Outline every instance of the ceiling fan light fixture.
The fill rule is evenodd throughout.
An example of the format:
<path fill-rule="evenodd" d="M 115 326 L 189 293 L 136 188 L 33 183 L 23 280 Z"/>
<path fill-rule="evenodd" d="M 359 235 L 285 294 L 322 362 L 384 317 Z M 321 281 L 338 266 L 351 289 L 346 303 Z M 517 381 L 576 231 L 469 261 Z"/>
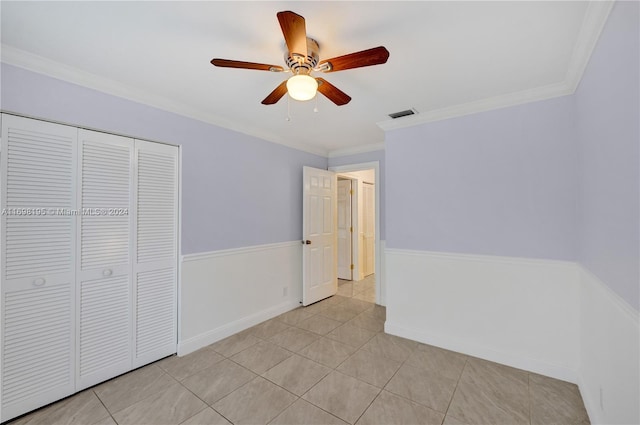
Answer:
<path fill-rule="evenodd" d="M 316 79 L 308 75 L 304 74 L 302 75 L 294 75 L 288 79 L 286 85 L 289 94 L 294 100 L 305 101 L 315 98 L 318 87 L 318 83 Z"/>

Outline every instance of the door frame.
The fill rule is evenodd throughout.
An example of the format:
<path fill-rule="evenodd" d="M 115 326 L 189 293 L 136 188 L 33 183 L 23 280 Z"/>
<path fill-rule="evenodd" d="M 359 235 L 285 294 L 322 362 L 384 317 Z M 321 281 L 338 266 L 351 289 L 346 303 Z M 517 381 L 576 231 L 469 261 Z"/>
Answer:
<path fill-rule="evenodd" d="M 383 293 L 385 286 L 384 276 L 381 270 L 382 257 L 380 238 L 380 166 L 379 161 L 374 161 L 370 162 L 349 164 L 336 166 L 331 166 L 327 169 L 338 174 L 372 169 L 374 169 L 375 181 L 375 259 L 376 293 L 376 304 L 385 305 L 385 297 Z"/>
<path fill-rule="evenodd" d="M 352 193 L 350 194 L 351 202 L 350 214 L 351 218 L 351 226 L 353 229 L 350 236 L 350 248 L 351 264 L 353 264 L 353 268 L 351 271 L 351 281 L 359 280 L 355 277 L 359 277 L 359 263 L 357 259 L 358 253 L 357 237 L 358 233 L 358 220 L 357 216 L 358 212 L 357 200 L 358 192 L 358 179 L 349 176 L 336 173 L 338 180 L 342 179 L 351 181 L 351 187 Z"/>

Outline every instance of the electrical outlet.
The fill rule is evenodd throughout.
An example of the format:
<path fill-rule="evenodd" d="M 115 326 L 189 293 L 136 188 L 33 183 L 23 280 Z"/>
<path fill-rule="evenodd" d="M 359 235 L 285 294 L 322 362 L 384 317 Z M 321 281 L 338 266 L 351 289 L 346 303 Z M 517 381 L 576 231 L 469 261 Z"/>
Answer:
<path fill-rule="evenodd" d="M 286 297 L 288 294 L 288 287 L 284 286 L 286 287 L 283 287 L 282 291 L 283 297 Z"/>

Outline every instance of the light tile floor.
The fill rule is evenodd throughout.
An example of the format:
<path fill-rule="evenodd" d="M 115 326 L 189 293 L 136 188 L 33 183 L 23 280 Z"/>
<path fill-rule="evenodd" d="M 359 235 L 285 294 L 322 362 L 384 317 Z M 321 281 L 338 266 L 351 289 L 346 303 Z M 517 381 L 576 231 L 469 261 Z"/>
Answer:
<path fill-rule="evenodd" d="M 172 356 L 114 379 L 17 419 L 13 424 L 268 424 L 447 424 L 552 424 L 583 425 L 589 422 L 579 391 L 575 385 L 397 337 L 383 333 L 386 309 L 375 304 L 374 276 L 359 282 L 341 282 L 338 295 L 308 307 L 296 309 L 183 357 Z"/>

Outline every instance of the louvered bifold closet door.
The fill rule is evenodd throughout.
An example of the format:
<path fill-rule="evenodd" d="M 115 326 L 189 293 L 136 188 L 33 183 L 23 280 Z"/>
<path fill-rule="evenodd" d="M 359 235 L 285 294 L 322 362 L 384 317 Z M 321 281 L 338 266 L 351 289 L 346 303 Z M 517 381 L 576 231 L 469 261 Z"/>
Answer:
<path fill-rule="evenodd" d="M 134 367 L 148 363 L 176 352 L 177 340 L 177 281 L 178 189 L 178 147 L 135 140 L 136 174 L 135 178 L 136 192 L 135 208 L 136 212 L 136 227 L 134 277 L 134 298 L 135 306 L 134 329 Z"/>
<path fill-rule="evenodd" d="M 0 420 L 4 421 L 66 396 L 74 392 L 75 245 L 77 140 L 77 129 L 3 114 L 2 122 L 1 172 L 2 178 L 1 215 L 1 347 L 0 388 L 2 404 Z"/>
<path fill-rule="evenodd" d="M 79 136 L 80 189 L 78 201 L 82 214 L 78 221 L 77 308 L 77 338 L 76 389 L 80 390 L 130 370 L 132 363 L 131 351 L 132 293 L 132 234 L 133 174 L 132 167 L 134 144 L 133 139 L 80 129 Z"/>

